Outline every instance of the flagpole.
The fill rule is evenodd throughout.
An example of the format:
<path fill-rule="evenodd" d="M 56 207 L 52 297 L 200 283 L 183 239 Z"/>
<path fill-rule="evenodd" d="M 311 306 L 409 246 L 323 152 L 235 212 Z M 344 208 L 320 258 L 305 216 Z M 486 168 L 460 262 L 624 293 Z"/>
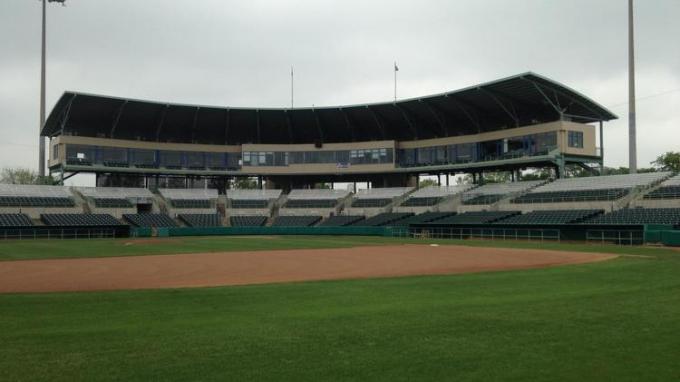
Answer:
<path fill-rule="evenodd" d="M 397 74 L 398 68 L 395 60 L 394 65 L 394 99 L 395 103 L 397 99 Z"/>
<path fill-rule="evenodd" d="M 291 109 L 295 108 L 294 107 L 294 68 L 295 67 L 291 66 Z"/>

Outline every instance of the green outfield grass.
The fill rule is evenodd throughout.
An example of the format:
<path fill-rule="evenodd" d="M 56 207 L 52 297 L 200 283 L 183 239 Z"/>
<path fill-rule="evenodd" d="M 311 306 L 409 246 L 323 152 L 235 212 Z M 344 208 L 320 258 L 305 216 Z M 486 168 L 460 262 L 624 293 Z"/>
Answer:
<path fill-rule="evenodd" d="M 0 380 L 244 380 L 309 381 L 332 380 L 438 381 L 543 380 L 679 381 L 680 377 L 680 252 L 668 249 L 537 243 L 466 242 L 470 245 L 525 247 L 613 252 L 633 255 L 598 263 L 521 271 L 439 276 L 169 290 L 9 295 L 0 295 Z M 233 238 L 204 238 L 180 239 L 193 250 L 221 250 L 348 246 L 368 243 L 409 241 L 375 238 L 285 238 L 232 242 Z M 82 247 L 94 245 L 97 255 L 119 255 L 118 250 L 132 251 L 114 241 L 99 241 L 2 243 L 2 259 L 46 257 L 30 253 L 32 248 L 65 256 L 68 250 L 77 249 L 76 257 L 89 255 Z M 136 249 L 125 255 L 156 254 L 156 249 Z M 11 248 L 21 248 L 21 255 L 11 255 Z M 183 251 L 176 242 L 172 252 Z"/>
<path fill-rule="evenodd" d="M 520 248 L 529 248 L 616 253 L 623 251 L 628 252 L 637 250 L 611 245 L 562 244 L 549 242 L 484 241 L 466 240 L 441 240 L 364 236 L 223 236 L 181 237 L 150 239 L 102 239 L 80 240 L 0 240 L 0 261 L 18 260 L 131 256 L 236 251 L 246 251 L 292 249 L 342 248 L 371 245 L 422 243 L 451 244 L 461 244 L 471 246 L 486 246 Z"/>

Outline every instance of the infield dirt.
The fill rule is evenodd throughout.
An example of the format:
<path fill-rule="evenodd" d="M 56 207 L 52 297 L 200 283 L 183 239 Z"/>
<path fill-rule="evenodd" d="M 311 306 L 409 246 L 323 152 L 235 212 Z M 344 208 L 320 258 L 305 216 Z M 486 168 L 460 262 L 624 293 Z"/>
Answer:
<path fill-rule="evenodd" d="M 540 250 L 472 247 L 460 246 L 397 245 L 393 246 L 369 246 L 349 248 L 210 253 L 79 259 L 33 260 L 0 262 L 0 293 L 114 290 L 239 285 L 318 280 L 328 280 L 445 274 L 537 268 L 601 261 L 617 257 L 609 254 Z"/>

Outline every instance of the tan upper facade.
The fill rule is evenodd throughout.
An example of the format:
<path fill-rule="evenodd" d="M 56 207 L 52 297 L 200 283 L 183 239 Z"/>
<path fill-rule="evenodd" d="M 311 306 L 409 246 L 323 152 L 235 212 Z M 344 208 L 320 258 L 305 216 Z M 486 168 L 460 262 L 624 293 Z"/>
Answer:
<path fill-rule="evenodd" d="M 238 172 L 255 175 L 296 174 L 305 174 L 379 173 L 390 172 L 400 167 L 400 156 L 407 150 L 414 150 L 446 146 L 498 141 L 501 152 L 508 149 L 508 141 L 517 140 L 535 135 L 554 132 L 556 136 L 553 150 L 563 154 L 596 158 L 598 154 L 596 144 L 596 128 L 590 125 L 565 121 L 556 121 L 547 123 L 469 135 L 413 141 L 372 141 L 322 144 L 275 144 L 212 145 L 200 144 L 171 143 L 125 140 L 62 135 L 52 138 L 50 146 L 49 166 L 53 168 L 62 165 L 73 166 L 67 155 L 68 148 L 79 147 L 96 149 L 107 148 L 162 151 L 168 152 L 244 155 L 262 155 L 266 159 L 259 162 L 239 162 Z M 323 163 L 306 163 L 294 162 L 292 158 L 297 154 L 310 153 L 327 153 L 332 152 L 339 158 L 353 158 Z M 377 153 L 383 155 L 374 162 L 360 162 L 353 159 L 358 155 L 365 155 L 369 158 Z M 276 154 L 279 161 L 285 161 L 274 165 L 268 163 L 269 157 Z M 88 158 L 88 165 L 97 166 L 96 158 Z M 532 153 L 527 152 L 525 156 L 530 157 Z M 576 138 L 570 141 L 570 135 Z M 98 167 L 95 171 L 104 171 Z"/>

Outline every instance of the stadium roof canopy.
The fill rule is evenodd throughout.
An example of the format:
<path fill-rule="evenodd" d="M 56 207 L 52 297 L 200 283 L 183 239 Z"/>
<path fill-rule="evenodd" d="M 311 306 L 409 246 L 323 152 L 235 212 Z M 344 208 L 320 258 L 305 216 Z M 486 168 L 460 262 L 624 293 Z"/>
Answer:
<path fill-rule="evenodd" d="M 415 140 L 480 133 L 565 119 L 585 123 L 611 120 L 618 118 L 613 113 L 582 94 L 552 80 L 533 73 L 526 73 L 446 93 L 391 102 L 329 107 L 301 108 L 262 108 L 222 107 L 165 103 L 88 94 L 66 91 L 52 110 L 42 130 L 44 136 L 68 135 L 166 142 L 213 144 L 238 144 L 253 143 L 276 144 L 301 143 L 326 143 L 381 140 Z"/>

